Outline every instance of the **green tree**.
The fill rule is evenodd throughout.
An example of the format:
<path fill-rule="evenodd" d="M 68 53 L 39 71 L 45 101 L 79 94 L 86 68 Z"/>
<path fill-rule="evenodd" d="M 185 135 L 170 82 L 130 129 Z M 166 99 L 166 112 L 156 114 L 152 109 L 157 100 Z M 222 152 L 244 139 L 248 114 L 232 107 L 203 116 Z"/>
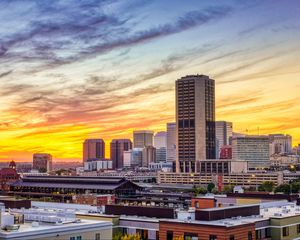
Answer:
<path fill-rule="evenodd" d="M 200 194 L 206 194 L 207 192 L 208 191 L 204 188 L 199 186 L 198 188 L 195 184 L 193 187 L 194 196 L 195 195 L 196 196 Z"/>
<path fill-rule="evenodd" d="M 230 185 L 225 185 L 223 188 L 222 192 L 225 193 L 232 193 L 233 191 L 234 186 Z"/>
<path fill-rule="evenodd" d="M 207 190 L 210 194 L 215 187 L 215 184 L 211 182 L 211 183 L 208 184 L 207 189 Z"/>
<path fill-rule="evenodd" d="M 275 185 L 273 182 L 267 181 L 265 182 L 264 182 L 260 185 L 258 189 L 259 191 L 272 192 L 274 191 Z"/>
<path fill-rule="evenodd" d="M 287 194 L 289 194 L 291 191 L 292 190 L 291 185 L 287 184 L 282 184 L 280 185 L 275 188 L 275 192 L 278 193 L 276 192 L 281 192 Z"/>

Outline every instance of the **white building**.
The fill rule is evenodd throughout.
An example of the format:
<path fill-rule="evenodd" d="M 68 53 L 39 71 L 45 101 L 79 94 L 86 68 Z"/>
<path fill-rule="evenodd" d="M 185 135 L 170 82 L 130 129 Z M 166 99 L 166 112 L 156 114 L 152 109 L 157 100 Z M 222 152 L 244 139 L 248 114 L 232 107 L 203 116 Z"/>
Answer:
<path fill-rule="evenodd" d="M 77 219 L 74 211 L 68 210 L 59 210 L 37 209 L 10 209 L 10 212 L 1 212 L 1 218 L 0 220 L 1 224 L 0 239 L 23 240 L 62 240 L 66 239 L 70 240 L 97 239 L 112 239 L 112 223 L 107 221 L 81 219 Z"/>
<path fill-rule="evenodd" d="M 167 145 L 167 151 L 166 155 L 167 161 L 174 162 L 176 161 L 176 144 L 177 140 L 176 135 L 176 124 L 175 122 L 173 123 L 167 123 L 167 133 L 166 137 Z"/>
<path fill-rule="evenodd" d="M 265 168 L 270 166 L 269 150 L 269 136 L 264 136 L 248 135 L 244 137 L 233 137 L 232 140 L 232 151 L 233 159 L 236 160 L 243 160 L 248 161 L 248 168 L 250 169 L 254 169 Z"/>
<path fill-rule="evenodd" d="M 154 135 L 154 146 L 156 149 L 156 161 L 159 162 L 165 162 L 167 159 L 166 155 L 167 153 L 167 132 L 163 131 L 159 132 Z"/>
<path fill-rule="evenodd" d="M 96 171 L 107 170 L 111 170 L 113 168 L 112 163 L 112 161 L 106 160 L 97 160 L 93 161 L 90 161 L 84 162 L 84 170 L 87 171 Z"/>

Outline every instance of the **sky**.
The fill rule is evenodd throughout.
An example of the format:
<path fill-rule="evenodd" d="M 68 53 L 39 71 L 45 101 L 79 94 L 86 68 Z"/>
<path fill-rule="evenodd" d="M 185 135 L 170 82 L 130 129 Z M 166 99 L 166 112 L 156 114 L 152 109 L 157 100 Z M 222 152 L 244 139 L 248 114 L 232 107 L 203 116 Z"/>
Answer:
<path fill-rule="evenodd" d="M 300 0 L 278 1 L 249 1 L 229 0 L 225 1 L 139 0 L 117 1 L 84 0 L 68 1 L 0 0 L 0 161 L 31 161 L 33 152 L 44 152 L 51 153 L 56 161 L 65 161 L 82 160 L 82 141 L 87 138 L 103 138 L 106 142 L 106 151 L 108 156 L 110 140 L 114 138 L 132 138 L 132 130 L 147 129 L 157 131 L 165 130 L 167 122 L 175 121 L 175 81 L 180 77 L 191 74 L 205 74 L 216 80 L 216 119 L 234 122 L 234 131 L 254 134 L 283 133 L 292 135 L 294 144 L 300 143 Z"/>

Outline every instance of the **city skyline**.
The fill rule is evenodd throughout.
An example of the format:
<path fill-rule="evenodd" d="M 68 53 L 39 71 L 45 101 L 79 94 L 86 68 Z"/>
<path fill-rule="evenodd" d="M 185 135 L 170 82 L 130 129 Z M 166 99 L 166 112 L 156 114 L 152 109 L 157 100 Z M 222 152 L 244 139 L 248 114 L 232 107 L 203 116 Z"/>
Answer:
<path fill-rule="evenodd" d="M 106 155 L 109 156 L 109 142 L 115 138 L 132 138 L 133 130 L 152 130 L 156 132 L 166 130 L 166 122 L 175 122 L 175 81 L 183 76 L 193 74 L 206 74 L 216 80 L 216 120 L 233 121 L 234 131 L 252 134 L 261 134 L 282 133 L 292 135 L 294 145 L 300 141 L 299 111 L 300 111 L 297 80 L 300 76 L 300 51 L 297 40 L 300 36 L 300 18 L 297 10 L 300 6 L 299 1 L 289 1 L 290 5 L 279 1 L 253 1 L 249 2 L 233 1 L 220 2 L 216 1 L 195 1 L 187 6 L 180 1 L 172 1 L 172 6 L 166 1 L 132 1 L 128 2 L 90 1 L 72 3 L 72 8 L 68 8 L 70 1 L 55 1 L 51 4 L 37 1 L 10 2 L 0 2 L 0 22 L 3 27 L 0 32 L 0 111 L 0 161 L 31 161 L 33 152 L 47 152 L 59 161 L 80 160 L 82 155 L 82 144 L 84 139 L 95 138 L 105 139 L 106 145 Z"/>

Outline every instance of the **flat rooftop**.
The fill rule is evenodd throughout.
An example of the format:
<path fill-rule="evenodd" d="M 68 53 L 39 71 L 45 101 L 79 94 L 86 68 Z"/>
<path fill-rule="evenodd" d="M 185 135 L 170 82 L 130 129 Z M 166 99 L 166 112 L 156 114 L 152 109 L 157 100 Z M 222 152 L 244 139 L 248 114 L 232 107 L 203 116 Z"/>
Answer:
<path fill-rule="evenodd" d="M 15 231 L 0 231 L 0 239 L 30 239 L 34 237 L 43 236 L 45 237 L 46 234 L 50 234 L 62 235 L 71 233 L 91 231 L 92 230 L 98 230 L 110 228 L 112 227 L 112 223 L 105 221 L 97 221 L 91 220 L 81 219 L 81 222 L 68 223 L 60 225 L 44 223 L 39 223 L 39 226 L 33 227 L 31 222 L 27 222 L 24 224 L 20 224 L 19 230 Z"/>

